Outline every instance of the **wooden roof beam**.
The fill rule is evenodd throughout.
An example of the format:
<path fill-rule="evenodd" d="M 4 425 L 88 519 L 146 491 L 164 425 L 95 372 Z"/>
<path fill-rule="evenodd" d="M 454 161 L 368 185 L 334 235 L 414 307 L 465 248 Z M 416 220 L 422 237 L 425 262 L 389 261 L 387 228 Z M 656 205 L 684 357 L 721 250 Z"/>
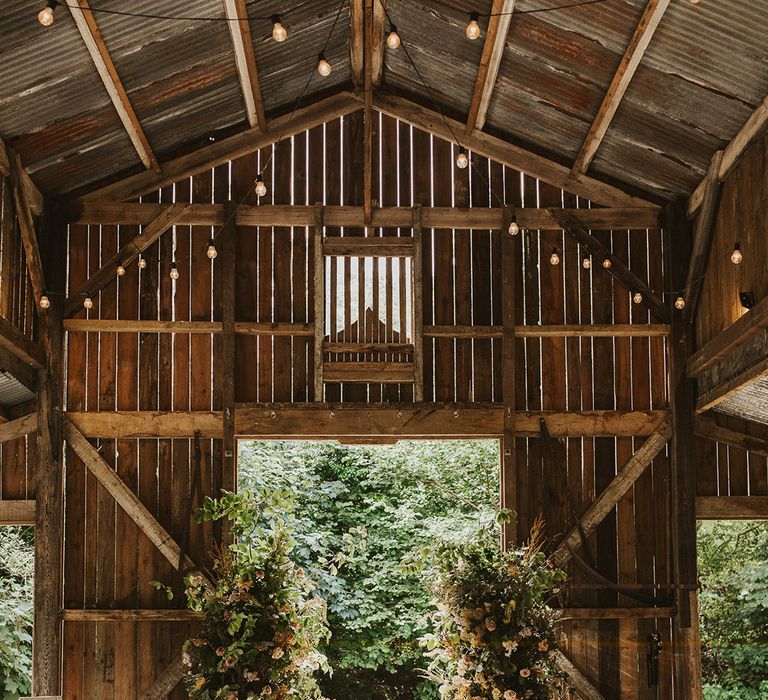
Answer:
<path fill-rule="evenodd" d="M 658 210 L 658 205 L 640 197 L 630 195 L 618 188 L 586 175 L 571 176 L 569 168 L 496 137 L 476 129 L 470 134 L 465 134 L 461 145 L 479 154 L 544 181 L 556 187 L 605 206 L 628 207 L 650 207 Z M 465 125 L 408 99 L 400 96 L 379 91 L 373 97 L 374 107 L 380 111 L 451 142 L 455 139 L 453 134 L 463 133 Z"/>
<path fill-rule="evenodd" d="M 228 24 L 232 40 L 236 65 L 245 105 L 248 122 L 251 128 L 257 127 L 264 131 L 267 129 L 266 119 L 261 95 L 253 43 L 245 0 L 223 0 L 226 16 L 229 20 Z"/>
<path fill-rule="evenodd" d="M 659 24 L 671 0 L 649 0 L 611 83 L 572 168 L 572 174 L 577 175 L 586 172 L 595 155 L 636 71 Z"/>
<path fill-rule="evenodd" d="M 707 439 L 747 451 L 759 456 L 768 457 L 768 439 L 766 435 L 768 427 L 764 425 L 742 420 L 741 421 L 745 426 L 745 430 L 737 430 L 719 424 L 716 413 L 707 413 L 695 417 L 695 433 L 697 437 Z"/>
<path fill-rule="evenodd" d="M 67 4 L 92 60 L 123 125 L 140 159 L 147 169 L 159 171 L 159 165 L 106 47 L 92 11 L 87 0 L 77 0 Z"/>
<path fill-rule="evenodd" d="M 7 178 L 14 176 L 20 180 L 21 188 L 33 214 L 38 215 L 42 214 L 44 206 L 44 200 L 43 196 L 36 186 L 27 172 L 22 166 L 18 172 L 14 174 L 14 164 L 19 158 L 14 149 L 9 146 L 0 138 L 0 175 Z"/>
<path fill-rule="evenodd" d="M 495 86 L 512 18 L 512 14 L 515 4 L 515 0 L 494 0 L 485 39 L 480 63 L 476 77 L 475 86 L 465 130 L 465 134 L 471 134 L 474 129 L 482 130 L 486 121 L 487 112 Z"/>
<path fill-rule="evenodd" d="M 749 148 L 768 128 L 768 95 L 757 107 L 734 137 L 723 150 L 723 154 L 717 174 L 718 181 L 723 182 L 734 169 Z M 690 219 L 694 216 L 703 203 L 709 174 L 706 175 L 698 185 L 689 199 L 687 212 Z"/>

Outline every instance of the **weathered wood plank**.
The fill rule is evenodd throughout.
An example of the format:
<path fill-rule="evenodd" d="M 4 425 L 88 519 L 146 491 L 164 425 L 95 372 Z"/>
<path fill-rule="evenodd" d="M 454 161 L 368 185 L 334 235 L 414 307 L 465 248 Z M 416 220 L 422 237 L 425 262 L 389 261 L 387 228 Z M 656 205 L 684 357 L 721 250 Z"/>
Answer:
<path fill-rule="evenodd" d="M 566 674 L 569 683 L 576 691 L 581 700 L 606 700 L 602 694 L 598 691 L 587 677 L 580 671 L 576 667 L 562 652 L 558 651 L 555 654 L 555 662 L 559 669 Z"/>
<path fill-rule="evenodd" d="M 324 237 L 322 243 L 323 255 L 330 256 L 375 257 L 408 257 L 412 255 L 413 249 L 413 239 L 406 237 L 346 237 Z"/>
<path fill-rule="evenodd" d="M 142 437 L 151 438 L 168 438 L 193 437 L 198 430 L 203 438 L 217 438 L 222 436 L 224 412 L 216 411 L 115 411 L 92 411 L 90 412 L 68 412 L 67 417 L 76 428 L 87 437 L 136 438 Z"/>
<path fill-rule="evenodd" d="M 412 383 L 414 378 L 414 364 L 409 362 L 383 362 L 351 361 L 347 362 L 337 361 L 325 361 L 323 375 L 323 382 L 392 383 Z"/>
<path fill-rule="evenodd" d="M 0 500 L 0 526 L 11 526 L 22 525 L 29 526 L 35 524 L 35 514 L 36 504 L 35 500 Z"/>
<path fill-rule="evenodd" d="M 26 365 L 35 369 L 42 369 L 45 365 L 45 355 L 40 345 L 26 337 L 18 328 L 3 317 L 0 316 L 0 346 L 11 353 Z"/>
<path fill-rule="evenodd" d="M 694 429 L 696 437 L 704 438 L 734 447 L 739 448 L 757 455 L 768 457 L 768 439 L 729 428 L 719 425 L 715 414 L 706 414 L 697 416 Z M 766 426 L 758 426 L 764 430 Z"/>
<path fill-rule="evenodd" d="M 180 683 L 186 672 L 185 667 L 180 658 L 170 664 L 156 679 L 152 685 L 145 693 L 140 696 L 139 700 L 165 700 L 174 688 Z"/>
<path fill-rule="evenodd" d="M 696 519 L 701 520 L 768 520 L 768 496 L 697 496 L 696 501 Z"/>
<path fill-rule="evenodd" d="M 0 424 L 0 444 L 26 436 L 38 430 L 38 413 L 36 412 L 31 414 Z"/>
<path fill-rule="evenodd" d="M 424 295 L 423 272 L 423 208 L 419 205 L 415 205 L 412 211 L 413 243 L 413 252 L 411 262 L 411 284 L 413 300 L 412 337 L 414 347 L 413 360 L 414 386 L 413 393 L 414 401 L 419 402 L 424 400 L 424 386 L 425 382 L 424 369 Z"/>
<path fill-rule="evenodd" d="M 560 621 L 574 620 L 586 620 L 584 621 L 611 619 L 662 619 L 674 617 L 676 613 L 675 608 L 671 607 L 622 607 L 610 608 L 584 607 L 580 608 L 574 607 L 560 608 Z"/>
<path fill-rule="evenodd" d="M 63 610 L 61 616 L 63 621 L 68 622 L 160 622 L 164 623 L 197 621 L 202 618 L 202 614 L 188 609 L 70 609 Z"/>

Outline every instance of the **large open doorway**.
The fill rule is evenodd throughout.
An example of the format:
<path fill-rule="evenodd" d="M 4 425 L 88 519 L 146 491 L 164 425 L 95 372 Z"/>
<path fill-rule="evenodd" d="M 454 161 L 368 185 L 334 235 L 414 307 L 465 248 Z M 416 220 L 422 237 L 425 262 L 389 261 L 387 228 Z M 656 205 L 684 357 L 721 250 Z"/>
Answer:
<path fill-rule="evenodd" d="M 242 440 L 238 449 L 238 489 L 245 490 L 275 489 L 291 495 L 297 538 L 296 558 L 317 582 L 319 594 L 328 601 L 329 620 L 333 635 L 326 651 L 334 669 L 334 676 L 324 682 L 326 696 L 341 700 L 364 697 L 374 700 L 437 699 L 436 687 L 422 677 L 420 670 L 428 664 L 418 640 L 426 631 L 429 600 L 419 573 L 409 569 L 406 562 L 415 551 L 438 538 L 459 538 L 494 518 L 499 506 L 499 440 L 437 440 L 401 441 L 391 444 L 348 445 L 330 441 L 266 441 Z M 341 566 L 334 555 L 342 551 Z"/>

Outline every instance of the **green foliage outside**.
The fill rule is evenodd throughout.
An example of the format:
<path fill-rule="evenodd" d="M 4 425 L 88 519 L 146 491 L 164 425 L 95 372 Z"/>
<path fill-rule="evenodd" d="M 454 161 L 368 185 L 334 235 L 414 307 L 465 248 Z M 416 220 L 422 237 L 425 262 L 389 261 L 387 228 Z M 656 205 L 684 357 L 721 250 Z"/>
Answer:
<path fill-rule="evenodd" d="M 479 526 L 493 521 L 498 504 L 499 455 L 497 442 L 460 441 L 454 442 L 402 442 L 389 447 L 352 447 L 331 443 L 242 443 L 239 454 L 239 487 L 257 491 L 268 488 L 290 491 L 296 495 L 294 558 L 318 584 L 320 596 L 328 602 L 328 618 L 333 637 L 325 651 L 334 670 L 333 677 L 320 682 L 326 695 L 337 700 L 406 700 L 424 700 L 438 697 L 436 685 L 423 679 L 419 669 L 426 669 L 430 660 L 417 640 L 429 632 L 430 596 L 420 575 L 400 563 L 415 550 L 441 540 L 459 542 L 476 532 Z M 334 554 L 348 551 L 350 529 L 366 528 L 366 546 L 335 562 L 331 561 Z"/>
<path fill-rule="evenodd" d="M 698 535 L 699 576 L 702 587 L 700 602 L 703 672 L 705 687 L 704 700 L 768 700 L 768 522 L 711 521 L 702 523 Z"/>
<path fill-rule="evenodd" d="M 0 527 L 0 700 L 12 700 L 31 693 L 31 654 L 33 606 L 34 544 L 33 527 Z"/>

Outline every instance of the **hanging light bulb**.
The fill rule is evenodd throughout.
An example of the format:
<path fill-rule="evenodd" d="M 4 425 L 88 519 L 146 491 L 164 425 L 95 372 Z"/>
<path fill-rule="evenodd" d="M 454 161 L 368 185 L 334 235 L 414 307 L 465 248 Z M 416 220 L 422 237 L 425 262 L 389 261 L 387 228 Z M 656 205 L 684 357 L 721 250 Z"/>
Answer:
<path fill-rule="evenodd" d="M 555 266 L 559 265 L 560 261 L 560 256 L 558 250 L 555 248 L 553 248 L 549 261 L 551 265 Z"/>
<path fill-rule="evenodd" d="M 41 296 L 39 301 L 39 305 L 40 309 L 46 310 L 46 309 L 50 308 L 50 300 L 47 294 L 47 292 L 43 292 Z"/>
<path fill-rule="evenodd" d="M 641 293 L 639 292 L 635 292 L 633 296 L 633 301 L 635 304 L 639 304 L 643 302 L 643 297 Z"/>
<path fill-rule="evenodd" d="M 474 12 L 470 14 L 470 20 L 468 24 L 465 32 L 468 39 L 475 40 L 479 38 L 481 34 L 481 29 L 478 22 L 479 17 L 477 13 Z"/>
<path fill-rule="evenodd" d="M 509 234 L 513 236 L 519 234 L 520 228 L 517 222 L 516 215 L 514 212 L 511 216 L 510 222 L 508 230 Z"/>
<path fill-rule="evenodd" d="M 736 265 L 740 264 L 743 260 L 743 254 L 740 248 L 740 242 L 738 241 L 734 244 L 734 248 L 730 256 L 730 261 Z"/>
<path fill-rule="evenodd" d="M 271 20 L 273 24 L 272 35 L 273 38 L 276 42 L 281 43 L 286 40 L 287 36 L 287 31 L 282 23 L 281 23 L 279 15 L 272 15 Z"/>
<path fill-rule="evenodd" d="M 126 270 L 124 266 L 121 264 L 117 266 L 116 271 L 117 276 L 120 277 L 124 276 L 126 274 Z"/>
<path fill-rule="evenodd" d="M 139 256 L 138 261 L 138 268 L 140 269 L 144 269 L 147 267 L 147 263 L 145 259 L 141 256 Z"/>
<path fill-rule="evenodd" d="M 456 158 L 456 166 L 460 169 L 465 169 L 468 167 L 469 161 L 464 147 L 459 146 L 458 150 L 458 154 Z"/>
<path fill-rule="evenodd" d="M 391 49 L 396 49 L 400 46 L 401 42 L 400 38 L 394 25 L 391 25 L 389 33 L 386 40 L 387 46 Z"/>
<path fill-rule="evenodd" d="M 213 238 L 211 238 L 208 243 L 207 252 L 207 257 L 212 260 L 216 258 L 218 253 Z"/>
<path fill-rule="evenodd" d="M 178 280 L 180 276 L 179 270 L 178 270 L 176 262 L 174 261 L 171 265 L 170 275 L 169 275 L 172 280 Z"/>
<path fill-rule="evenodd" d="M 53 25 L 54 21 L 54 11 L 58 3 L 54 0 L 48 0 L 46 7 L 39 11 L 37 18 L 41 25 L 45 27 L 49 27 Z"/>
<path fill-rule="evenodd" d="M 317 71 L 320 76 L 325 77 L 329 76 L 332 70 L 330 63 L 326 59 L 323 53 L 321 53 L 318 58 Z"/>
<path fill-rule="evenodd" d="M 255 192 L 257 196 L 262 197 L 267 194 L 267 188 L 263 178 L 263 176 L 260 172 L 257 176 L 255 183 Z"/>
<path fill-rule="evenodd" d="M 685 307 L 686 303 L 684 297 L 681 295 L 676 298 L 676 299 L 674 303 L 675 308 L 679 310 L 681 310 Z"/>
<path fill-rule="evenodd" d="M 592 263 L 591 258 L 587 256 L 583 258 L 582 263 L 582 267 L 587 270 L 591 269 L 592 265 Z"/>
<path fill-rule="evenodd" d="M 92 299 L 89 294 L 84 298 L 83 304 L 84 308 L 88 310 L 92 309 L 94 304 Z"/>
<path fill-rule="evenodd" d="M 612 265 L 610 258 L 605 258 L 602 263 L 603 267 L 606 269 L 610 269 Z"/>

